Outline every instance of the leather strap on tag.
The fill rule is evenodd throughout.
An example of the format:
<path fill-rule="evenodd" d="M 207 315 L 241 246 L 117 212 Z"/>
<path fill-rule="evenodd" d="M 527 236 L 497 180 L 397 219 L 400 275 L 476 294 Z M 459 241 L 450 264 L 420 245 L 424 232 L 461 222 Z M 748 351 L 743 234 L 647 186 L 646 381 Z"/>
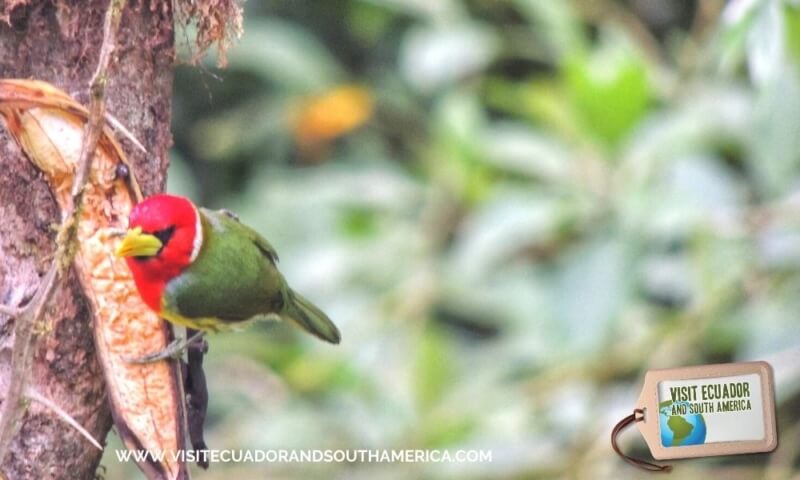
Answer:
<path fill-rule="evenodd" d="M 611 433 L 611 444 L 614 451 L 624 460 L 630 464 L 641 469 L 653 472 L 662 472 L 667 473 L 672 470 L 672 465 L 660 465 L 629 456 L 622 452 L 617 443 L 617 437 L 625 428 L 634 423 L 644 421 L 644 409 L 636 408 L 632 414 L 624 418 L 619 422 L 615 426 Z"/>

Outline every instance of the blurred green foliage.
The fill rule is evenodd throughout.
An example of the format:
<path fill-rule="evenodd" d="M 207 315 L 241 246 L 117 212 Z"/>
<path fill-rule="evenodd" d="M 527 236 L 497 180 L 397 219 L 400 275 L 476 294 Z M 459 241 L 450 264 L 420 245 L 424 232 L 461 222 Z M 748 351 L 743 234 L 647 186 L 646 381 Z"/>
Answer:
<path fill-rule="evenodd" d="M 168 188 L 212 207 L 227 207 L 267 236 L 281 254 L 282 269 L 294 287 L 326 310 L 342 329 L 343 344 L 331 348 L 281 325 L 256 325 L 246 332 L 212 336 L 207 367 L 212 397 L 206 435 L 210 448 L 491 448 L 494 462 L 483 464 L 215 464 L 196 478 L 429 478 L 637 478 L 642 475 L 613 455 L 607 440 L 612 425 L 633 408 L 646 369 L 761 358 L 773 363 L 778 385 L 780 449 L 772 455 L 696 460 L 678 465 L 679 478 L 798 478 L 800 379 L 800 7 L 790 0 L 676 1 L 396 0 L 250 1 L 246 4 L 244 36 L 229 53 L 229 68 L 181 66 L 177 69 L 173 127 L 175 138 Z M 133 470 L 106 455 L 110 479 Z M 643 444 L 631 433 L 624 448 L 646 457 Z M 341 92 L 344 87 L 369 96 L 364 104 Z M 308 116 L 315 104 L 323 117 Z"/>

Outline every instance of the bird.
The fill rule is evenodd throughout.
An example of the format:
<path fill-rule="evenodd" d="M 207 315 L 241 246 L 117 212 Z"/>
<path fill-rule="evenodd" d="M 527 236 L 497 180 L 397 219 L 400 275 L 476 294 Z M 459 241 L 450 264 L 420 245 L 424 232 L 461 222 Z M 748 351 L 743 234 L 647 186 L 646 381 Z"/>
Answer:
<path fill-rule="evenodd" d="M 180 356 L 186 347 L 207 333 L 234 329 L 259 318 L 274 318 L 295 324 L 307 332 L 327 342 L 338 344 L 341 339 L 340 331 L 325 313 L 290 287 L 278 268 L 278 254 L 266 239 L 227 210 L 212 210 L 196 206 L 189 198 L 168 194 L 155 194 L 136 204 L 129 214 L 128 228 L 115 252 L 116 257 L 124 258 L 143 302 L 166 321 L 198 331 L 192 337 L 174 341 L 162 351 L 139 359 L 130 359 L 135 363 L 145 363 Z"/>

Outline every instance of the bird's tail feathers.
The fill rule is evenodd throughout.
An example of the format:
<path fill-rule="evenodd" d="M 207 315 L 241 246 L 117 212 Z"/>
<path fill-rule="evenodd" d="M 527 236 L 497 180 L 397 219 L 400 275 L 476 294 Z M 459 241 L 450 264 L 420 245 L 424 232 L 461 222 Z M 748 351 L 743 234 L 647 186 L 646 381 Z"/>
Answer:
<path fill-rule="evenodd" d="M 340 332 L 334 323 L 330 320 L 326 314 L 301 295 L 289 289 L 288 302 L 281 316 L 287 320 L 294 323 L 306 331 L 316 336 L 321 339 L 334 344 L 338 344 L 341 339 Z"/>

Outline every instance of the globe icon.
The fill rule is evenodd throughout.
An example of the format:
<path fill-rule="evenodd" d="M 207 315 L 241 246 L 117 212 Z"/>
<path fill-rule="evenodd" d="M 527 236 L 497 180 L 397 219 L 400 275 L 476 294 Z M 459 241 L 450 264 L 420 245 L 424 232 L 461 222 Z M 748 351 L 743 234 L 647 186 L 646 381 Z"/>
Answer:
<path fill-rule="evenodd" d="M 692 445 L 697 445 L 705 443 L 706 435 L 706 423 L 702 414 L 694 413 L 688 413 L 684 415 L 673 415 L 673 404 L 686 407 L 688 412 L 689 402 L 680 402 L 666 401 L 659 404 L 659 427 L 661 435 L 661 442 L 663 446 L 668 447 Z"/>

